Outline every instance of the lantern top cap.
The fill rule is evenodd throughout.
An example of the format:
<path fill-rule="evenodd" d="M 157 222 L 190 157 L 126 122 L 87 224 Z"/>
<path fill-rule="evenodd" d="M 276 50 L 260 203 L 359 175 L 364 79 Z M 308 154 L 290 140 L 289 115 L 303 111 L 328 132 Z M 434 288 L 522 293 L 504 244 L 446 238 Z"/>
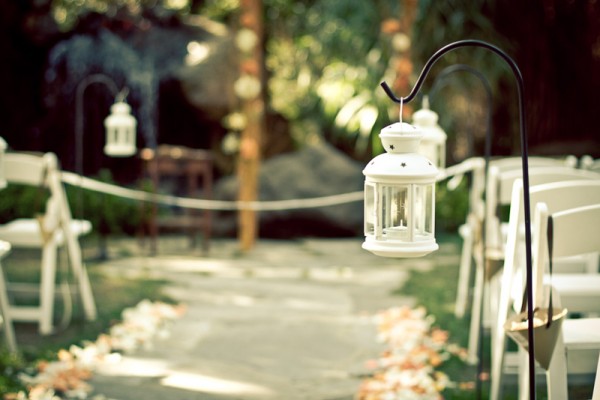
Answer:
<path fill-rule="evenodd" d="M 127 103 L 121 101 L 114 103 L 111 107 L 111 113 L 116 114 L 129 114 L 131 110 L 131 108 Z"/>
<path fill-rule="evenodd" d="M 428 96 L 424 95 L 422 103 L 422 108 L 416 111 L 413 115 L 413 123 L 416 125 L 426 127 L 434 126 L 437 124 L 439 117 L 437 113 L 430 109 L 429 100 Z"/>
<path fill-rule="evenodd" d="M 416 111 L 413 115 L 413 123 L 420 126 L 434 126 L 437 124 L 439 117 L 437 113 L 432 110 L 425 108 Z"/>
<path fill-rule="evenodd" d="M 405 136 L 411 135 L 415 135 L 419 136 L 421 133 L 419 129 L 415 126 L 408 123 L 402 122 L 397 122 L 382 128 L 380 135 L 384 134 L 407 135 Z"/>
<path fill-rule="evenodd" d="M 414 153 L 418 152 L 418 148 L 419 142 L 423 136 L 420 128 L 410 124 L 397 122 L 382 129 L 379 135 L 385 150 L 389 153 L 399 154 L 400 153 Z"/>

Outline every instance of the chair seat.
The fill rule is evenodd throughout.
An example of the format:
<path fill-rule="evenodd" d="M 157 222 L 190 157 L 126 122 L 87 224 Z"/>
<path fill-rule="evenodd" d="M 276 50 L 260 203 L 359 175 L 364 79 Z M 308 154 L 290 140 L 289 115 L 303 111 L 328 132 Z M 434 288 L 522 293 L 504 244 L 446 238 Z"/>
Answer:
<path fill-rule="evenodd" d="M 599 354 L 598 344 L 600 341 L 600 318 L 584 318 L 580 319 L 565 319 L 562 326 L 565 346 L 568 351 L 567 359 L 569 372 L 573 374 L 584 374 L 596 370 Z"/>
<path fill-rule="evenodd" d="M 0 226 L 0 240 L 4 240 L 9 242 L 16 247 L 39 248 L 43 242 L 38 221 L 35 219 L 19 218 Z M 72 233 L 77 237 L 87 234 L 91 231 L 92 227 L 90 222 L 86 220 L 72 220 L 70 226 Z M 65 238 L 59 229 L 57 239 L 57 244 L 61 245 Z"/>
<path fill-rule="evenodd" d="M 600 341 L 600 318 L 583 318 L 581 319 L 564 319 L 562 327 L 563 327 L 564 341 L 566 347 L 570 349 L 583 349 L 581 350 L 598 348 L 598 344 Z"/>
<path fill-rule="evenodd" d="M 575 273 L 573 274 L 553 274 L 552 278 L 545 276 L 544 279 L 545 283 L 550 284 L 560 296 L 561 305 L 566 308 L 571 312 L 600 312 L 600 274 Z"/>

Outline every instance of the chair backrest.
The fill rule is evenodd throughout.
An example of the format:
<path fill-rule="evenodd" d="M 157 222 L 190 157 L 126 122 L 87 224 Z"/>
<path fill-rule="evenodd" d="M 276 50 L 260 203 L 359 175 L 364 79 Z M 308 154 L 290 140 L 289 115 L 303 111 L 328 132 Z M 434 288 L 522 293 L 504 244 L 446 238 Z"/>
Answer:
<path fill-rule="evenodd" d="M 58 161 L 55 154 L 51 153 L 37 154 L 33 153 L 11 152 L 5 154 L 4 160 L 5 164 L 5 175 L 8 183 L 27 185 L 37 187 L 44 187 L 48 189 L 50 195 L 46 203 L 45 210 L 44 224 L 46 229 L 53 230 L 58 224 L 69 225 L 71 220 L 71 214 L 62 182 L 60 176 L 60 171 Z M 32 210 L 32 214 L 40 211 L 42 210 Z"/>
<path fill-rule="evenodd" d="M 35 186 L 48 186 L 48 177 L 50 172 L 58 170 L 58 163 L 56 157 L 53 153 L 37 154 L 12 152 L 14 153 L 6 153 L 4 157 L 5 172 L 5 176 L 8 183 L 14 183 Z"/>
<path fill-rule="evenodd" d="M 512 285 L 511 290 L 515 308 L 519 310 L 525 273 L 521 268 L 524 263 L 525 244 L 521 234 L 524 221 L 523 186 L 523 180 L 519 179 L 514 182 L 507 234 L 506 245 L 504 251 L 504 266 L 506 277 L 503 284 Z M 573 208 L 590 205 L 600 204 L 600 179 L 595 180 L 585 180 L 554 182 L 534 186 L 530 188 L 530 197 L 531 215 L 533 216 L 536 206 L 543 203 L 550 212 L 558 212 Z M 590 255 L 579 263 L 589 269 L 588 264 L 592 264 L 598 258 Z M 540 244 L 532 228 L 532 243 L 534 247 Z M 514 282 L 512 276 L 521 277 Z"/>
<path fill-rule="evenodd" d="M 600 179 L 600 174 L 596 172 L 568 167 L 556 167 L 535 167 L 529 168 L 529 181 L 530 187 L 541 184 L 561 181 L 591 179 L 589 180 Z M 522 179 L 522 169 L 501 172 L 496 176 L 497 194 L 497 205 L 503 205 L 510 204 L 512 197 L 512 191 L 514 182 L 518 179 Z"/>
<path fill-rule="evenodd" d="M 533 216 L 536 205 L 541 202 L 545 203 L 548 209 L 552 213 L 589 205 L 600 204 L 600 174 L 597 174 L 598 178 L 594 180 L 576 180 L 560 181 L 535 185 L 530 188 L 530 199 L 531 215 Z M 517 218 L 523 222 L 523 181 L 520 179 L 515 181 L 513 188 L 513 199 L 511 205 L 511 209 L 514 205 L 519 214 Z"/>
<path fill-rule="evenodd" d="M 562 166 L 575 168 L 578 162 L 577 157 L 571 155 L 563 157 L 554 157 L 532 156 L 527 158 L 529 167 L 549 167 L 554 166 L 558 167 Z M 513 169 L 521 169 L 522 163 L 522 157 L 510 156 L 512 157 L 504 157 L 492 159 L 490 162 L 490 167 L 494 167 L 502 171 L 507 171 Z"/>
<path fill-rule="evenodd" d="M 502 171 L 498 168 L 494 167 L 490 167 L 488 178 L 486 193 L 486 221 L 487 227 L 486 231 L 488 246 L 494 248 L 501 248 L 503 239 L 501 233 L 501 221 L 498 215 L 498 208 L 503 205 L 514 205 L 513 192 L 514 182 L 522 179 L 522 169 L 513 169 Z M 529 180 L 530 188 L 540 184 L 573 180 L 600 180 L 600 174 L 595 172 L 562 166 L 542 167 L 538 166 L 529 169 Z"/>
<path fill-rule="evenodd" d="M 557 212 L 552 212 L 545 203 L 541 202 L 536 205 L 534 217 L 534 225 L 532 233 L 537 238 L 537 242 L 533 249 L 533 271 L 535 279 L 534 286 L 534 293 L 537 306 L 541 305 L 541 290 L 546 261 L 548 260 L 548 219 L 551 214 L 553 221 L 552 241 L 553 245 L 553 258 L 568 257 L 600 251 L 600 203 L 568 209 Z"/>
<path fill-rule="evenodd" d="M 505 157 L 490 161 L 486 183 L 487 215 L 490 216 L 496 213 L 496 208 L 500 205 L 504 205 L 509 203 L 511 199 L 512 187 L 514 180 L 522 178 L 522 159 L 519 157 Z M 529 176 L 530 181 L 539 180 L 530 184 L 530 186 L 541 183 L 555 181 L 565 179 L 552 179 L 552 174 L 558 177 L 560 175 L 569 175 L 575 168 L 577 164 L 577 158 L 573 156 L 568 156 L 564 158 L 536 157 L 528 157 Z"/>

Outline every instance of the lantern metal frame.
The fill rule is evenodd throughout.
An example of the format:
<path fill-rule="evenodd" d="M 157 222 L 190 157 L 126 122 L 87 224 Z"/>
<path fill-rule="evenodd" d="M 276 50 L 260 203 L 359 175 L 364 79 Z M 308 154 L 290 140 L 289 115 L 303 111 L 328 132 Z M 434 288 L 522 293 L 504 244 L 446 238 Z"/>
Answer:
<path fill-rule="evenodd" d="M 115 105 L 123 102 L 128 93 L 128 89 L 119 90 L 115 82 L 109 77 L 103 74 L 94 74 L 88 76 L 78 83 L 76 90 L 76 95 L 75 138 L 76 155 L 75 162 L 75 169 L 78 174 L 83 175 L 83 152 L 84 154 L 83 145 L 84 117 L 83 113 L 84 95 L 87 88 L 93 84 L 102 84 L 108 89 L 115 100 Z"/>
<path fill-rule="evenodd" d="M 399 104 L 408 103 L 413 100 L 421 88 L 429 72 L 437 60 L 451 51 L 464 47 L 473 47 L 482 48 L 491 52 L 503 59 L 510 68 L 517 84 L 519 116 L 519 126 L 522 168 L 524 216 L 526 249 L 525 253 L 526 269 L 526 296 L 528 304 L 533 304 L 532 282 L 533 276 L 532 267 L 530 194 L 527 138 L 526 119 L 526 111 L 524 101 L 524 82 L 517 64 L 508 54 L 501 49 L 485 41 L 469 39 L 451 43 L 441 48 L 431 56 L 424 66 L 414 86 L 408 96 L 400 98 L 396 97 L 385 81 L 380 84 L 390 99 Z M 535 374 L 535 348 L 533 332 L 533 312 L 532 307 L 527 307 L 528 359 L 529 396 L 531 400 L 536 399 Z"/>
<path fill-rule="evenodd" d="M 104 148 L 104 153 L 109 156 L 116 157 L 128 157 L 134 155 L 137 149 L 135 144 L 136 136 L 137 121 L 131 114 L 131 106 L 124 101 L 129 90 L 126 88 L 119 93 L 115 99 L 115 103 L 111 106 L 109 115 L 105 118 L 104 123 L 106 134 L 106 140 Z"/>
<path fill-rule="evenodd" d="M 429 159 L 418 153 L 418 146 L 422 133 L 418 128 L 406 123 L 395 123 L 382 129 L 379 135 L 386 153 L 380 154 L 370 161 L 363 171 L 365 178 L 365 223 L 363 248 L 377 255 L 387 257 L 420 257 L 438 249 L 435 239 L 435 186 L 439 171 Z"/>

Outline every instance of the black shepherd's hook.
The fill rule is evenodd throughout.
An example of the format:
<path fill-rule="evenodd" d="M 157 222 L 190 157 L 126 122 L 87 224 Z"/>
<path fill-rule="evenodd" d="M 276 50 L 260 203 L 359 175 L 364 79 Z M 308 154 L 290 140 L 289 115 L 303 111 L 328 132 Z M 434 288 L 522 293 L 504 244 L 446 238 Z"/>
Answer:
<path fill-rule="evenodd" d="M 526 262 L 527 298 L 528 304 L 533 304 L 532 282 L 533 282 L 532 269 L 530 200 L 529 189 L 528 159 L 527 138 L 525 122 L 524 87 L 522 75 L 516 63 L 509 55 L 499 48 L 489 43 L 478 40 L 468 39 L 451 43 L 440 49 L 427 61 L 410 93 L 405 97 L 397 98 L 385 81 L 380 84 L 390 99 L 397 103 L 408 103 L 414 99 L 419 91 L 432 67 L 437 60 L 450 51 L 463 47 L 480 47 L 491 51 L 502 58 L 510 67 L 517 82 L 519 109 L 522 169 L 524 192 L 524 209 L 526 252 Z M 528 340 L 529 382 L 530 400 L 534 400 L 536 396 L 535 383 L 535 368 L 533 326 L 533 312 L 532 307 L 528 307 L 527 313 L 528 321 Z"/>

